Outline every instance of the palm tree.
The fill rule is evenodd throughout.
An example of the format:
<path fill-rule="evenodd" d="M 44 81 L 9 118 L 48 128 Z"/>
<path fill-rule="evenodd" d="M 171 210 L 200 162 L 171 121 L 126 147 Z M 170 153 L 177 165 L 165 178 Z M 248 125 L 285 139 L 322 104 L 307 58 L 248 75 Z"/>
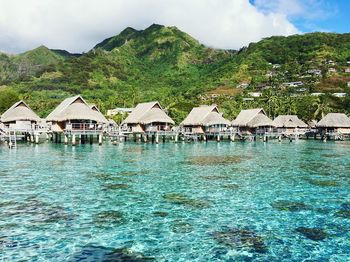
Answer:
<path fill-rule="evenodd" d="M 277 103 L 278 97 L 276 95 L 275 91 L 273 91 L 270 89 L 265 92 L 264 93 L 262 99 L 268 106 L 268 114 L 271 118 L 272 113 L 272 109 L 274 114 L 275 112 L 275 108 Z"/>
<path fill-rule="evenodd" d="M 332 112 L 332 109 L 330 105 L 325 100 L 323 96 L 319 96 L 321 97 L 317 97 L 317 99 L 312 104 L 316 109 L 313 115 L 315 119 L 321 119 L 328 113 Z"/>

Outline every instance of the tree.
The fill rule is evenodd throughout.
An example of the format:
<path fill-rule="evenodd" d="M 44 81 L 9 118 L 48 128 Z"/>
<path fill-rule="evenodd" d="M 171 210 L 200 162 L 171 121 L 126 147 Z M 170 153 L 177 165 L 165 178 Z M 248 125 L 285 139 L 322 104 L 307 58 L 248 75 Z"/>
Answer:
<path fill-rule="evenodd" d="M 16 102 L 19 100 L 19 96 L 17 92 L 10 88 L 6 88 L 8 87 L 4 88 L 0 88 L 0 113 L 2 113 L 4 112 Z"/>
<path fill-rule="evenodd" d="M 326 100 L 325 96 L 320 96 L 319 95 L 312 105 L 316 108 L 313 115 L 315 119 L 319 119 L 323 118 L 326 114 L 332 112 L 332 108 L 328 102 Z"/>

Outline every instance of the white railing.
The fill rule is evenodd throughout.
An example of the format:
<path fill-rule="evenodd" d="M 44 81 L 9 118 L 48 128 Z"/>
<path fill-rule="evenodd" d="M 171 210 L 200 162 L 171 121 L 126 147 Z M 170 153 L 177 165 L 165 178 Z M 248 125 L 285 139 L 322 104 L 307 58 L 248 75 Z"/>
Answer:
<path fill-rule="evenodd" d="M 104 131 L 103 125 L 101 124 L 80 123 L 79 123 L 72 123 L 66 125 L 65 132 L 72 133 L 100 133 Z"/>
<path fill-rule="evenodd" d="M 169 126 L 164 125 L 161 125 L 157 126 L 146 126 L 145 128 L 145 132 L 156 132 L 163 131 L 161 132 L 167 131 L 171 131 L 171 127 Z"/>

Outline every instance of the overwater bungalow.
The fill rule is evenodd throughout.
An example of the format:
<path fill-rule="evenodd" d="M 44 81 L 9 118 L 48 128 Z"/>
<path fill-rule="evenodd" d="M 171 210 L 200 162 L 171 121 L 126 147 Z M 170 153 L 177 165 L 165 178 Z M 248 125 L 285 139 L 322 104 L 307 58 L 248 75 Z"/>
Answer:
<path fill-rule="evenodd" d="M 228 126 L 230 125 L 230 121 L 224 118 L 215 105 L 209 106 L 202 106 L 193 108 L 187 117 L 183 121 L 180 125 L 182 128 L 184 133 L 195 134 L 216 134 L 227 130 Z"/>
<path fill-rule="evenodd" d="M 22 100 L 17 102 L 13 105 L 5 112 L 1 115 L 0 121 L 4 130 L 10 130 L 18 132 L 24 132 L 22 133 L 32 132 L 37 129 L 38 125 L 41 121 L 40 117 Z"/>
<path fill-rule="evenodd" d="M 343 135 L 348 136 L 350 135 L 350 118 L 348 117 L 343 113 L 329 113 L 316 124 L 316 126 L 318 130 L 321 137 L 326 136 L 342 137 Z"/>
<path fill-rule="evenodd" d="M 231 125 L 239 135 L 264 135 L 273 131 L 274 124 L 272 120 L 268 118 L 265 112 L 262 108 L 255 109 L 243 110 L 239 113 L 236 119 L 232 121 Z"/>
<path fill-rule="evenodd" d="M 142 134 L 143 133 L 154 133 L 162 131 L 171 131 L 172 126 L 175 124 L 173 120 L 166 113 L 159 103 L 159 102 L 155 101 L 155 102 L 142 103 L 138 104 L 128 116 L 122 123 L 123 126 L 126 127 L 129 132 Z"/>
<path fill-rule="evenodd" d="M 102 131 L 103 125 L 109 121 L 97 110 L 92 109 L 80 95 L 77 96 L 71 97 L 66 99 L 62 102 L 47 116 L 46 121 L 51 123 L 51 131 L 64 133 L 62 132 L 82 131 L 91 132 L 95 131 L 97 132 Z"/>
<path fill-rule="evenodd" d="M 281 115 L 277 117 L 276 117 L 273 122 L 275 126 L 277 129 L 278 134 L 285 135 L 299 135 L 304 134 L 306 133 L 308 129 L 308 125 L 300 119 L 299 119 L 297 115 Z"/>
<path fill-rule="evenodd" d="M 80 95 L 72 97 L 66 99 L 62 102 L 47 116 L 46 121 L 50 123 L 50 129 L 52 133 L 57 134 L 74 135 L 72 142 L 75 145 L 75 135 L 99 135 L 100 143 L 101 141 L 102 134 L 104 130 L 104 125 L 108 123 L 108 120 L 100 113 L 98 109 L 92 109 Z M 65 135 L 65 144 L 68 138 Z"/>

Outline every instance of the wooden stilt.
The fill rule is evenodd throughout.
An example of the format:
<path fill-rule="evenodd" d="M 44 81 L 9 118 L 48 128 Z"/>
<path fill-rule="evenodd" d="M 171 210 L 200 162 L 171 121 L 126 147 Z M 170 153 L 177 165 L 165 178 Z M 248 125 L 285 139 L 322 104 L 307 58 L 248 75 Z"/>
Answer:
<path fill-rule="evenodd" d="M 76 144 L 76 136 L 74 133 L 72 136 L 72 146 L 75 146 Z"/>

